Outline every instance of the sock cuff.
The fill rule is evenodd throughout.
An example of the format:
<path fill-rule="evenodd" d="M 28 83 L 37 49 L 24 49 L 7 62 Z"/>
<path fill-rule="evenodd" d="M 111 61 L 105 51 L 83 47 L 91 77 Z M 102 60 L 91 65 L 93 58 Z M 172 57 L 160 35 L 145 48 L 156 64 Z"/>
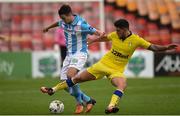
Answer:
<path fill-rule="evenodd" d="M 69 88 L 70 87 L 71 87 L 75 85 L 71 79 L 67 79 L 66 82 Z"/>
<path fill-rule="evenodd" d="M 115 89 L 114 94 L 120 97 L 120 99 L 123 95 L 123 92 L 120 90 L 116 90 Z"/>

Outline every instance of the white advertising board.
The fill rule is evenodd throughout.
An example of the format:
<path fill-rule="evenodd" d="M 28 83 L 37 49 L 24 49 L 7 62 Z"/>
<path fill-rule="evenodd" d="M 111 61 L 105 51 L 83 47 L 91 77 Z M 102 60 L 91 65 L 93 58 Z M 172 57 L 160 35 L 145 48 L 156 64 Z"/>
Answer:
<path fill-rule="evenodd" d="M 60 66 L 61 61 L 59 52 L 55 51 L 36 51 L 32 53 L 32 74 L 33 78 L 42 78 L 47 76 L 47 77 L 51 76 L 49 77 L 55 77 L 59 76 L 60 72 L 60 68 L 61 64 Z"/>
<path fill-rule="evenodd" d="M 124 73 L 126 76 L 127 77 L 131 77 L 136 78 L 140 77 L 147 78 L 153 78 L 154 76 L 154 68 L 153 70 L 154 64 L 154 53 L 152 51 L 144 50 L 136 50 L 131 58 L 131 59 L 128 64 Z"/>

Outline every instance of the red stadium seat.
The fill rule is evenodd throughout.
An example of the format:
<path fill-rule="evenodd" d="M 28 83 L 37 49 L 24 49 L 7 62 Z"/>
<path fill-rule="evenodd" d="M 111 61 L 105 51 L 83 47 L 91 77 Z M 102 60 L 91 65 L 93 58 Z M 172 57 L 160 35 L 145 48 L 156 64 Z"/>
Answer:
<path fill-rule="evenodd" d="M 32 49 L 31 36 L 30 34 L 23 34 L 21 39 L 20 42 L 21 47 L 22 51 L 31 51 Z"/>
<path fill-rule="evenodd" d="M 161 41 L 159 35 L 150 35 L 144 38 L 146 39 L 146 40 L 154 44 L 161 44 Z"/>
<path fill-rule="evenodd" d="M 46 50 L 52 50 L 54 46 L 55 42 L 54 39 L 53 34 L 47 33 L 49 34 L 45 34 L 43 39 L 43 43 Z"/>
<path fill-rule="evenodd" d="M 178 29 L 177 31 L 173 31 L 171 35 L 172 41 L 172 42 L 180 45 L 180 31 Z"/>
<path fill-rule="evenodd" d="M 6 40 L 0 40 L 0 50 L 1 52 L 5 52 L 9 51 L 9 40 L 8 39 Z"/>
<path fill-rule="evenodd" d="M 171 43 L 171 36 L 169 31 L 168 28 L 163 28 L 165 29 L 160 29 L 159 33 L 160 33 L 161 44 L 166 45 Z"/>
<path fill-rule="evenodd" d="M 10 47 L 11 51 L 16 51 L 14 52 L 18 51 L 21 51 L 21 47 L 20 42 L 21 38 L 20 33 L 17 33 L 15 32 L 11 34 L 11 36 Z"/>
<path fill-rule="evenodd" d="M 40 51 L 44 50 L 44 47 L 42 39 L 32 39 L 32 50 L 36 51 Z"/>

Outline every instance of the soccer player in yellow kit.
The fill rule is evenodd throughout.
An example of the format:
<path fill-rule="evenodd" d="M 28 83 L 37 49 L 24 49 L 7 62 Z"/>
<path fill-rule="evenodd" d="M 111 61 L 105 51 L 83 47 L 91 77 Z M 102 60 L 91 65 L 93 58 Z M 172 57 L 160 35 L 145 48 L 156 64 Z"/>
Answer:
<path fill-rule="evenodd" d="M 164 46 L 152 44 L 135 34 L 132 34 L 130 30 L 129 29 L 129 22 L 124 19 L 118 19 L 114 24 L 115 28 L 116 26 L 116 31 L 113 32 L 109 34 L 91 41 L 89 43 L 105 41 L 110 41 L 112 42 L 112 46 L 110 51 L 103 56 L 100 61 L 99 61 L 79 74 L 74 77 L 63 82 L 58 84 L 52 88 L 50 89 L 53 89 L 53 92 L 75 85 L 76 83 L 80 83 L 85 81 L 96 80 L 106 76 L 111 80 L 112 85 L 116 87 L 116 89 L 113 93 L 111 100 L 108 106 L 105 110 L 105 114 L 115 113 L 119 111 L 118 104 L 119 101 L 123 95 L 126 87 L 126 79 L 123 73 L 127 64 L 136 48 L 140 47 L 153 51 L 163 51 L 176 49 L 177 45 L 172 45 Z"/>

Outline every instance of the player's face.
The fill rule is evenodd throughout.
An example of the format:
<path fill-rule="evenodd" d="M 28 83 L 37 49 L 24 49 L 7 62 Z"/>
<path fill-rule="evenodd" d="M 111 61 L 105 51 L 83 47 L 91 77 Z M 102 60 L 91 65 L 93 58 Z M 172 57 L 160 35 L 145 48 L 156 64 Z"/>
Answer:
<path fill-rule="evenodd" d="M 127 30 L 126 28 L 120 28 L 116 27 L 116 31 L 120 39 L 121 38 L 123 39 L 126 38 L 126 34 Z"/>
<path fill-rule="evenodd" d="M 60 17 L 64 22 L 68 24 L 72 22 L 73 21 L 72 16 L 72 14 L 62 14 L 64 15 L 60 15 Z"/>

